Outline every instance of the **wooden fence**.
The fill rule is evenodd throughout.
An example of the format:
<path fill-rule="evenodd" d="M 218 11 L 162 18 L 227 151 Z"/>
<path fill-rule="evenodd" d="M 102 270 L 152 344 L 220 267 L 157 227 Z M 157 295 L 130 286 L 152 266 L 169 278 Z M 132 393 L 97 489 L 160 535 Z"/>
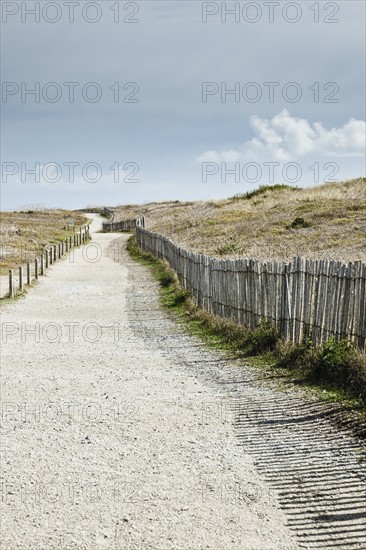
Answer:
<path fill-rule="evenodd" d="M 59 243 L 48 247 L 44 252 L 35 257 L 34 261 L 29 262 L 25 265 L 20 266 L 15 270 L 9 270 L 9 290 L 8 297 L 14 297 L 17 293 L 24 290 L 25 285 L 29 285 L 40 276 L 45 274 L 46 270 L 58 260 L 68 253 L 74 248 L 86 243 L 90 238 L 90 227 L 87 225 L 80 228 L 71 236 Z"/>
<path fill-rule="evenodd" d="M 115 212 L 113 209 L 106 207 L 91 207 L 89 208 L 80 209 L 77 211 L 85 213 L 96 213 L 101 215 L 109 219 L 109 221 L 114 222 Z"/>
<path fill-rule="evenodd" d="M 103 223 L 103 231 L 110 232 L 128 231 L 135 230 L 137 226 L 144 227 L 144 216 L 141 215 L 138 219 L 130 219 L 124 220 L 117 222 L 109 222 Z"/>
<path fill-rule="evenodd" d="M 103 223 L 103 231 L 109 232 L 130 231 L 135 229 L 136 227 L 136 220 L 134 219 L 129 219 L 131 220 L 126 220 L 118 222 L 109 222 Z"/>
<path fill-rule="evenodd" d="M 168 262 L 176 272 L 183 287 L 187 290 L 199 307 L 219 316 L 254 328 L 262 318 L 278 328 L 282 337 L 298 344 L 309 337 L 317 346 L 332 336 L 341 339 L 345 338 L 355 343 L 358 348 L 364 349 L 366 338 L 366 265 L 361 262 L 355 262 L 345 265 L 340 262 L 324 260 L 313 260 L 297 257 L 290 263 L 278 261 L 264 262 L 244 258 L 234 260 L 218 259 L 188 251 L 176 245 L 166 237 L 146 230 L 138 225 L 136 229 L 137 242 L 140 248 Z"/>

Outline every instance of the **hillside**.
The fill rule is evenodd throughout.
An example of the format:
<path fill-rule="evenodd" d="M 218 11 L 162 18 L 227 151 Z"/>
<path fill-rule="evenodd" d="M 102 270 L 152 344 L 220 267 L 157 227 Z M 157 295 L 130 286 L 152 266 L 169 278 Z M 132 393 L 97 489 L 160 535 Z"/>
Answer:
<path fill-rule="evenodd" d="M 216 200 L 193 202 L 159 202 L 140 205 L 121 205 L 116 208 L 117 213 L 116 220 L 137 217 L 140 213 L 144 214 L 147 228 L 165 235 L 182 246 L 198 252 L 220 257 L 232 258 L 239 255 L 264 260 L 288 260 L 297 255 L 317 259 L 329 258 L 346 262 L 357 260 L 366 261 L 366 177 L 339 183 L 330 183 L 311 188 L 298 188 L 281 185 L 265 186 L 246 194 L 234 196 L 224 200 Z"/>
<path fill-rule="evenodd" d="M 0 274 L 7 274 L 8 270 L 14 268 L 23 263 L 33 260 L 35 256 L 43 251 L 48 245 L 59 243 L 72 233 L 67 230 L 68 222 L 73 221 L 76 227 L 86 223 L 86 218 L 80 212 L 76 212 L 56 209 L 37 208 L 33 210 L 10 212 L 1 212 L 0 239 Z"/>

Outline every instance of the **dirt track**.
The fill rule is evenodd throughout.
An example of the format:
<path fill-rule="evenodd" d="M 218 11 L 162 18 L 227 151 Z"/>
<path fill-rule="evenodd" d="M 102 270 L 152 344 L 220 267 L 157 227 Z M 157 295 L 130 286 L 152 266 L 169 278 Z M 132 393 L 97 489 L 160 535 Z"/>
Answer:
<path fill-rule="evenodd" d="M 185 334 L 160 308 L 157 287 L 146 268 L 132 261 L 125 252 L 126 235 L 95 234 L 87 251 L 76 249 L 74 257 L 55 264 L 25 298 L 3 308 L 2 408 L 2 549 L 71 549 L 238 550 L 295 550 L 299 548 L 366 548 L 366 470 L 360 442 L 347 433 L 336 429 L 324 413 L 324 407 L 290 392 L 276 390 L 253 369 L 240 367 L 211 351 L 207 351 L 198 340 Z M 97 230 L 100 220 L 96 217 L 92 227 Z"/>

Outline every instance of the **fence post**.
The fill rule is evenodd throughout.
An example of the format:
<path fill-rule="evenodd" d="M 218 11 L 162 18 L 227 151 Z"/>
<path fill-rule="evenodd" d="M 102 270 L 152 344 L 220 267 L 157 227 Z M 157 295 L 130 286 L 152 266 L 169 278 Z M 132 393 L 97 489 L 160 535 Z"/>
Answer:
<path fill-rule="evenodd" d="M 44 275 L 44 254 L 42 253 L 40 257 L 40 271 L 41 275 Z"/>
<path fill-rule="evenodd" d="M 27 285 L 30 285 L 31 283 L 31 265 L 28 261 L 27 266 Z"/>
<path fill-rule="evenodd" d="M 47 249 L 45 252 L 45 268 L 48 269 L 49 265 L 49 253 Z"/>
<path fill-rule="evenodd" d="M 9 270 L 9 294 L 10 298 L 13 298 L 14 296 L 14 285 L 13 270 Z"/>
<path fill-rule="evenodd" d="M 19 268 L 19 290 L 22 291 L 23 291 L 23 268 L 21 265 Z"/>
<path fill-rule="evenodd" d="M 53 248 L 54 258 L 54 262 L 56 262 L 57 258 L 57 248 L 55 244 Z"/>
<path fill-rule="evenodd" d="M 34 261 L 35 269 L 35 279 L 38 279 L 38 261 L 37 257 Z"/>

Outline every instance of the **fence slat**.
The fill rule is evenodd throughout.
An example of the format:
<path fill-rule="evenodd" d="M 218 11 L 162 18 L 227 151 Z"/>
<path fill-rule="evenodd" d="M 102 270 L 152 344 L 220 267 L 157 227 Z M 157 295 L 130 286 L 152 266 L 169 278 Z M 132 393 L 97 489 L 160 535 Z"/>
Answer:
<path fill-rule="evenodd" d="M 10 298 L 13 298 L 14 296 L 14 277 L 13 270 L 9 270 L 9 294 Z"/>
<path fill-rule="evenodd" d="M 19 269 L 19 290 L 22 291 L 23 291 L 24 286 L 23 281 L 23 266 L 20 266 Z"/>

